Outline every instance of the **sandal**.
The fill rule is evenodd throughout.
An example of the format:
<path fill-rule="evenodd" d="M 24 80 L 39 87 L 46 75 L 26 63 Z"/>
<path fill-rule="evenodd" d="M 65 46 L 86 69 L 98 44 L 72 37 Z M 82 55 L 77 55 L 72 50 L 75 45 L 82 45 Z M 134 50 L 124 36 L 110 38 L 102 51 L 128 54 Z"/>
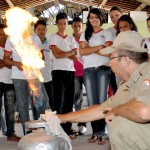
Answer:
<path fill-rule="evenodd" d="M 76 134 L 74 135 L 78 136 L 78 132 L 72 128 L 71 127 L 72 134 Z"/>
<path fill-rule="evenodd" d="M 76 134 L 77 133 L 74 129 L 70 129 L 72 130 L 69 130 L 68 135 L 71 140 L 73 140 L 77 139 Z"/>
<path fill-rule="evenodd" d="M 97 136 L 97 144 L 102 145 L 104 145 L 106 142 L 107 141 L 103 139 L 103 136 Z"/>
<path fill-rule="evenodd" d="M 72 140 L 78 139 L 77 138 L 75 134 L 71 134 L 73 135 L 69 135 L 69 138 Z"/>
<path fill-rule="evenodd" d="M 21 138 L 17 136 L 15 134 L 9 137 L 7 137 L 7 141 L 12 141 L 19 142 L 19 141 Z"/>
<path fill-rule="evenodd" d="M 97 135 L 93 135 L 87 140 L 89 143 L 93 143 L 96 142 L 98 138 Z"/>

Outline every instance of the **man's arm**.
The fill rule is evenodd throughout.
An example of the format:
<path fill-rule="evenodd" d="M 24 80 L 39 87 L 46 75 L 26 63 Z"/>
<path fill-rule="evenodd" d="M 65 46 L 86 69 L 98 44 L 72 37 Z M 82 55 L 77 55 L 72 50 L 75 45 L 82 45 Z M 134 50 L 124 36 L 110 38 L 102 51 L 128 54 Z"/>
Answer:
<path fill-rule="evenodd" d="M 11 67 L 11 66 L 6 64 L 3 60 L 0 60 L 0 69 L 4 67 L 6 67 L 10 69 Z"/>
<path fill-rule="evenodd" d="M 52 51 L 54 55 L 57 59 L 62 58 L 67 58 L 75 54 L 73 49 L 72 51 L 65 52 L 61 50 L 56 46 L 51 46 L 50 48 Z"/>
<path fill-rule="evenodd" d="M 79 49 L 74 49 L 74 55 L 68 57 L 69 59 L 77 61 L 78 60 L 77 51 Z"/>
<path fill-rule="evenodd" d="M 63 122 L 87 122 L 97 120 L 104 118 L 104 114 L 103 113 L 100 105 L 95 105 L 88 108 L 84 109 L 83 109 L 79 111 L 69 113 L 61 115 L 59 115 L 61 114 L 57 115 L 63 124 Z"/>
<path fill-rule="evenodd" d="M 121 116 L 128 119 L 133 121 L 136 122 L 141 123 L 145 123 L 150 121 L 150 106 L 145 104 L 145 103 L 135 100 L 137 99 L 133 99 L 129 101 L 128 102 L 117 107 L 112 109 L 107 113 L 106 118 L 106 122 L 109 123 L 113 120 L 113 118 L 117 116 Z"/>
<path fill-rule="evenodd" d="M 23 66 L 21 62 L 18 62 L 14 61 L 10 58 L 11 54 L 10 52 L 4 51 L 4 59 L 3 57 L 4 63 L 6 63 L 8 65 L 12 66 L 16 66 L 18 69 L 22 71 L 23 70 Z"/>

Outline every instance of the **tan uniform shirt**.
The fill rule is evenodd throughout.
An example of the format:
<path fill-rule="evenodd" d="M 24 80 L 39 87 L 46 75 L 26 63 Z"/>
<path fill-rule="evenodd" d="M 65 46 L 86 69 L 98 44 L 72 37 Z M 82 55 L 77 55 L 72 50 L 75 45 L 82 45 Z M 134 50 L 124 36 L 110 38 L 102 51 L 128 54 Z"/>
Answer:
<path fill-rule="evenodd" d="M 150 63 L 144 63 L 140 65 L 139 66 L 128 81 L 121 84 L 118 89 L 115 95 L 111 97 L 101 105 L 102 109 L 104 110 L 109 107 L 113 108 L 118 106 L 124 103 L 125 103 L 133 98 L 136 98 L 136 100 L 141 101 L 149 105 L 150 105 Z"/>
<path fill-rule="evenodd" d="M 144 102 L 145 104 L 150 105 L 150 63 L 144 63 L 140 65 L 139 66 L 128 81 L 121 84 L 121 85 L 118 89 L 116 94 L 110 98 L 105 102 L 101 105 L 101 106 L 104 111 L 107 107 L 111 107 L 113 108 L 125 103 L 133 98 L 134 98 L 138 101 Z M 126 138 L 125 142 L 123 142 L 120 138 L 113 136 L 113 138 L 114 142 L 117 138 L 117 142 L 121 144 L 117 146 L 118 149 L 112 147 L 111 149 L 114 150 L 126 150 L 122 147 L 126 147 L 127 150 L 134 150 L 131 146 L 132 145 L 135 149 L 144 150 L 149 150 L 150 148 L 150 141 L 149 143 L 150 137 L 150 123 L 142 124 L 131 121 L 122 117 L 116 117 L 114 120 L 111 125 L 114 125 L 114 128 L 116 128 L 118 124 L 121 128 L 117 128 L 117 131 L 120 130 Z M 120 126 L 120 122 L 125 126 Z"/>

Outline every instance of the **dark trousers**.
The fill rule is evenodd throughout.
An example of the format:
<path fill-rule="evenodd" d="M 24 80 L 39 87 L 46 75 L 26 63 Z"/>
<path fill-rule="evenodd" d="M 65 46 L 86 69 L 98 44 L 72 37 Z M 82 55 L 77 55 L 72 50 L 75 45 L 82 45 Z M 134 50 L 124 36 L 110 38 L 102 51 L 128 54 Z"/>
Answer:
<path fill-rule="evenodd" d="M 49 101 L 50 108 L 53 110 L 53 104 L 54 106 L 53 97 L 53 90 L 52 81 L 48 81 L 50 82 L 45 82 L 44 85 L 46 91 Z"/>
<path fill-rule="evenodd" d="M 54 70 L 53 72 L 52 70 L 52 74 L 53 90 L 54 108 L 53 106 L 54 110 L 56 110 L 58 114 L 64 114 L 70 112 L 72 112 L 73 105 L 74 99 L 74 72 L 72 71 Z M 62 126 L 65 132 L 69 135 L 71 131 L 71 128 L 72 124 L 68 122 L 67 123 L 63 123 Z"/>
<path fill-rule="evenodd" d="M 13 135 L 14 133 L 14 109 L 15 93 L 13 84 L 7 84 L 0 82 L 0 112 L 1 114 L 2 100 L 2 96 L 4 96 L 4 101 L 5 113 L 6 123 L 7 129 L 6 136 L 9 137 Z"/>
<path fill-rule="evenodd" d="M 110 81 L 110 85 L 112 89 L 112 93 L 115 94 L 117 90 L 118 86 L 117 88 L 116 78 L 115 74 L 111 71 Z"/>

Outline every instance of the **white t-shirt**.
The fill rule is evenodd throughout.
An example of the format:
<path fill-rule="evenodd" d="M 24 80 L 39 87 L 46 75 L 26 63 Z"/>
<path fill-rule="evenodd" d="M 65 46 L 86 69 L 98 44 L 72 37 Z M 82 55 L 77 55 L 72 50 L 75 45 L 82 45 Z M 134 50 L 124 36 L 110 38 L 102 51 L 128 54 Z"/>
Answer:
<path fill-rule="evenodd" d="M 47 37 L 46 36 L 44 43 L 42 43 L 42 48 L 45 60 L 44 59 L 45 65 L 45 67 L 41 69 L 42 74 L 43 76 L 44 82 L 48 82 L 52 80 L 51 72 L 52 68 L 52 53 L 50 49 L 49 48 L 49 42 Z"/>
<path fill-rule="evenodd" d="M 108 62 L 108 57 L 98 55 L 98 54 L 93 53 L 88 55 L 83 56 L 84 64 L 84 69 L 87 68 L 94 67 L 103 66 L 101 65 L 106 65 Z M 106 42 L 111 41 L 111 42 L 113 41 L 111 33 L 106 30 L 102 30 L 96 33 L 93 33 L 91 39 L 90 37 L 89 43 L 88 43 L 90 47 L 92 47 L 100 45 L 105 45 Z M 83 41 L 87 42 L 85 38 L 85 33 L 82 33 L 81 37 L 80 38 L 80 42 Z"/>
<path fill-rule="evenodd" d="M 111 32 L 113 38 L 113 42 L 115 40 L 117 31 L 115 27 L 111 27 L 105 30 L 109 31 L 107 32 Z"/>
<path fill-rule="evenodd" d="M 150 38 L 146 38 L 145 41 L 147 45 L 148 50 L 148 54 L 150 54 Z"/>
<path fill-rule="evenodd" d="M 12 70 L 6 67 L 2 67 L 4 68 L 0 68 L 0 82 L 8 84 L 12 84 L 11 76 L 11 72 Z M 3 60 L 4 52 L 4 48 L 0 46 L 0 60 Z"/>
<path fill-rule="evenodd" d="M 62 37 L 56 33 L 57 34 L 53 34 L 50 38 L 50 46 L 56 46 L 61 50 L 65 52 L 68 52 L 72 50 L 77 48 L 76 42 L 75 41 L 73 37 L 66 35 L 68 36 Z M 72 60 L 68 58 L 63 58 L 57 59 L 52 53 L 52 60 L 53 58 L 52 62 L 53 60 L 52 65 L 52 70 L 59 70 L 74 71 L 75 69 L 74 70 L 74 65 Z"/>
<path fill-rule="evenodd" d="M 37 77 L 33 71 L 30 71 L 30 77 L 27 77 L 27 70 L 25 69 L 22 71 L 19 70 L 16 66 L 12 66 L 12 74 L 11 78 L 14 79 L 36 79 Z M 11 42 L 9 37 L 8 36 L 5 46 L 5 51 L 12 53 L 12 58 L 14 61 L 21 62 L 21 58 L 15 48 L 14 44 Z M 33 42 L 38 49 L 41 50 L 42 50 L 41 46 L 41 42 L 38 36 L 34 35 L 31 36 L 31 37 L 33 41 Z"/>

